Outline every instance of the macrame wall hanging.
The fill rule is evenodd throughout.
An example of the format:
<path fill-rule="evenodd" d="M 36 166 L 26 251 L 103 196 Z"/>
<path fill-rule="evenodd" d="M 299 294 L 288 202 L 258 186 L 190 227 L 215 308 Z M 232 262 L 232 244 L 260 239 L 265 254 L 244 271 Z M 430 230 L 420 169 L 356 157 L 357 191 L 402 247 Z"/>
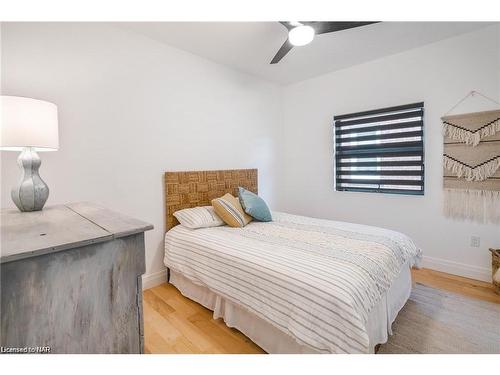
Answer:
<path fill-rule="evenodd" d="M 444 179 L 444 212 L 446 216 L 460 219 L 471 220 L 482 223 L 500 223 L 500 110 L 452 115 L 446 115 L 442 118 L 444 142 L 443 167 Z M 478 95 L 500 105 L 500 103 L 473 90 L 447 113 L 449 113 L 466 99 L 474 95 Z"/>

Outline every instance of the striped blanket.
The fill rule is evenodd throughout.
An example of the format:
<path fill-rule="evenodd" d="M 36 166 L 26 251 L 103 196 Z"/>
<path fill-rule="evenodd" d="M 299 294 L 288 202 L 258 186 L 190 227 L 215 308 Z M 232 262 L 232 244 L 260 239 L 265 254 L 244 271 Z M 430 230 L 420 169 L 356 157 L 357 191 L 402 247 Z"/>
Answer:
<path fill-rule="evenodd" d="M 336 353 L 369 353 L 369 340 L 366 324 L 369 313 L 387 291 L 405 263 L 412 265 L 421 258 L 421 252 L 408 237 L 400 233 L 380 228 L 334 221 L 316 219 L 274 212 L 272 223 L 253 222 L 243 228 L 231 228 L 226 226 L 193 230 L 180 226 L 174 228 L 165 235 L 165 265 L 189 278 L 192 282 L 207 287 L 217 294 L 241 306 L 294 338 L 299 342 L 321 351 Z"/>

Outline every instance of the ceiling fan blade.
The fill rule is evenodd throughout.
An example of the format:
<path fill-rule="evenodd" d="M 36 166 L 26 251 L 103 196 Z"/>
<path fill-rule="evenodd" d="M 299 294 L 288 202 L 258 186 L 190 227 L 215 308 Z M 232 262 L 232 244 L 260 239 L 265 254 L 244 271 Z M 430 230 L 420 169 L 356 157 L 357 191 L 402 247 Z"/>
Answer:
<path fill-rule="evenodd" d="M 316 35 L 321 34 L 339 31 L 347 29 L 355 28 L 372 24 L 381 22 L 379 21 L 355 22 L 320 22 L 322 21 L 314 22 L 301 22 L 302 24 L 312 26 L 315 30 Z"/>
<path fill-rule="evenodd" d="M 275 64 L 279 62 L 293 47 L 293 45 L 289 42 L 288 37 L 287 39 L 278 51 L 270 63 L 271 64 Z"/>
<path fill-rule="evenodd" d="M 279 21 L 279 23 L 283 25 L 288 30 L 290 30 L 296 26 L 292 26 L 290 22 L 286 21 Z"/>
<path fill-rule="evenodd" d="M 333 22 L 313 21 L 300 21 L 300 24 L 307 25 L 313 27 L 316 35 L 321 34 L 339 31 L 347 29 L 355 28 L 372 24 L 380 22 L 381 21 L 352 22 L 332 21 Z M 278 51 L 274 57 L 269 64 L 275 64 L 279 62 L 294 46 L 287 39 Z M 283 21 L 279 21 L 279 23 L 286 27 L 288 31 L 297 26 L 291 24 L 293 23 Z"/>

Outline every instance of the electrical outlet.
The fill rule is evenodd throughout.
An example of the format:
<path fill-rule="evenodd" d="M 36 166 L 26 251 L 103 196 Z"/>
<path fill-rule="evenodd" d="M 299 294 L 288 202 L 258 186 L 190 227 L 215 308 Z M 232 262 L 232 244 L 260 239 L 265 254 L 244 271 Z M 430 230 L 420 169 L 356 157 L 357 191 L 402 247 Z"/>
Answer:
<path fill-rule="evenodd" d="M 478 236 L 471 236 L 470 241 L 470 246 L 472 247 L 476 247 L 476 248 L 480 247 L 480 237 Z"/>

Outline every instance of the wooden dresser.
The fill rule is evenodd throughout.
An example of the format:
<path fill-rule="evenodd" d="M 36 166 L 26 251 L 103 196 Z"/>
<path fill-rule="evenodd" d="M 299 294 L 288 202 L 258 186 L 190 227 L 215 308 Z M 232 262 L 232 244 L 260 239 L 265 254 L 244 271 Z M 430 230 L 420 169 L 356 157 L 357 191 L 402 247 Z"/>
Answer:
<path fill-rule="evenodd" d="M 141 276 L 145 271 L 144 232 L 153 228 L 150 224 L 122 215 L 89 203 L 75 203 L 48 207 L 42 211 L 22 213 L 17 210 L 2 210 L 1 217 L 1 344 L 3 352 L 8 348 L 20 348 L 26 352 L 40 350 L 31 348 L 50 348 L 50 353 L 143 353 L 142 286 Z"/>

